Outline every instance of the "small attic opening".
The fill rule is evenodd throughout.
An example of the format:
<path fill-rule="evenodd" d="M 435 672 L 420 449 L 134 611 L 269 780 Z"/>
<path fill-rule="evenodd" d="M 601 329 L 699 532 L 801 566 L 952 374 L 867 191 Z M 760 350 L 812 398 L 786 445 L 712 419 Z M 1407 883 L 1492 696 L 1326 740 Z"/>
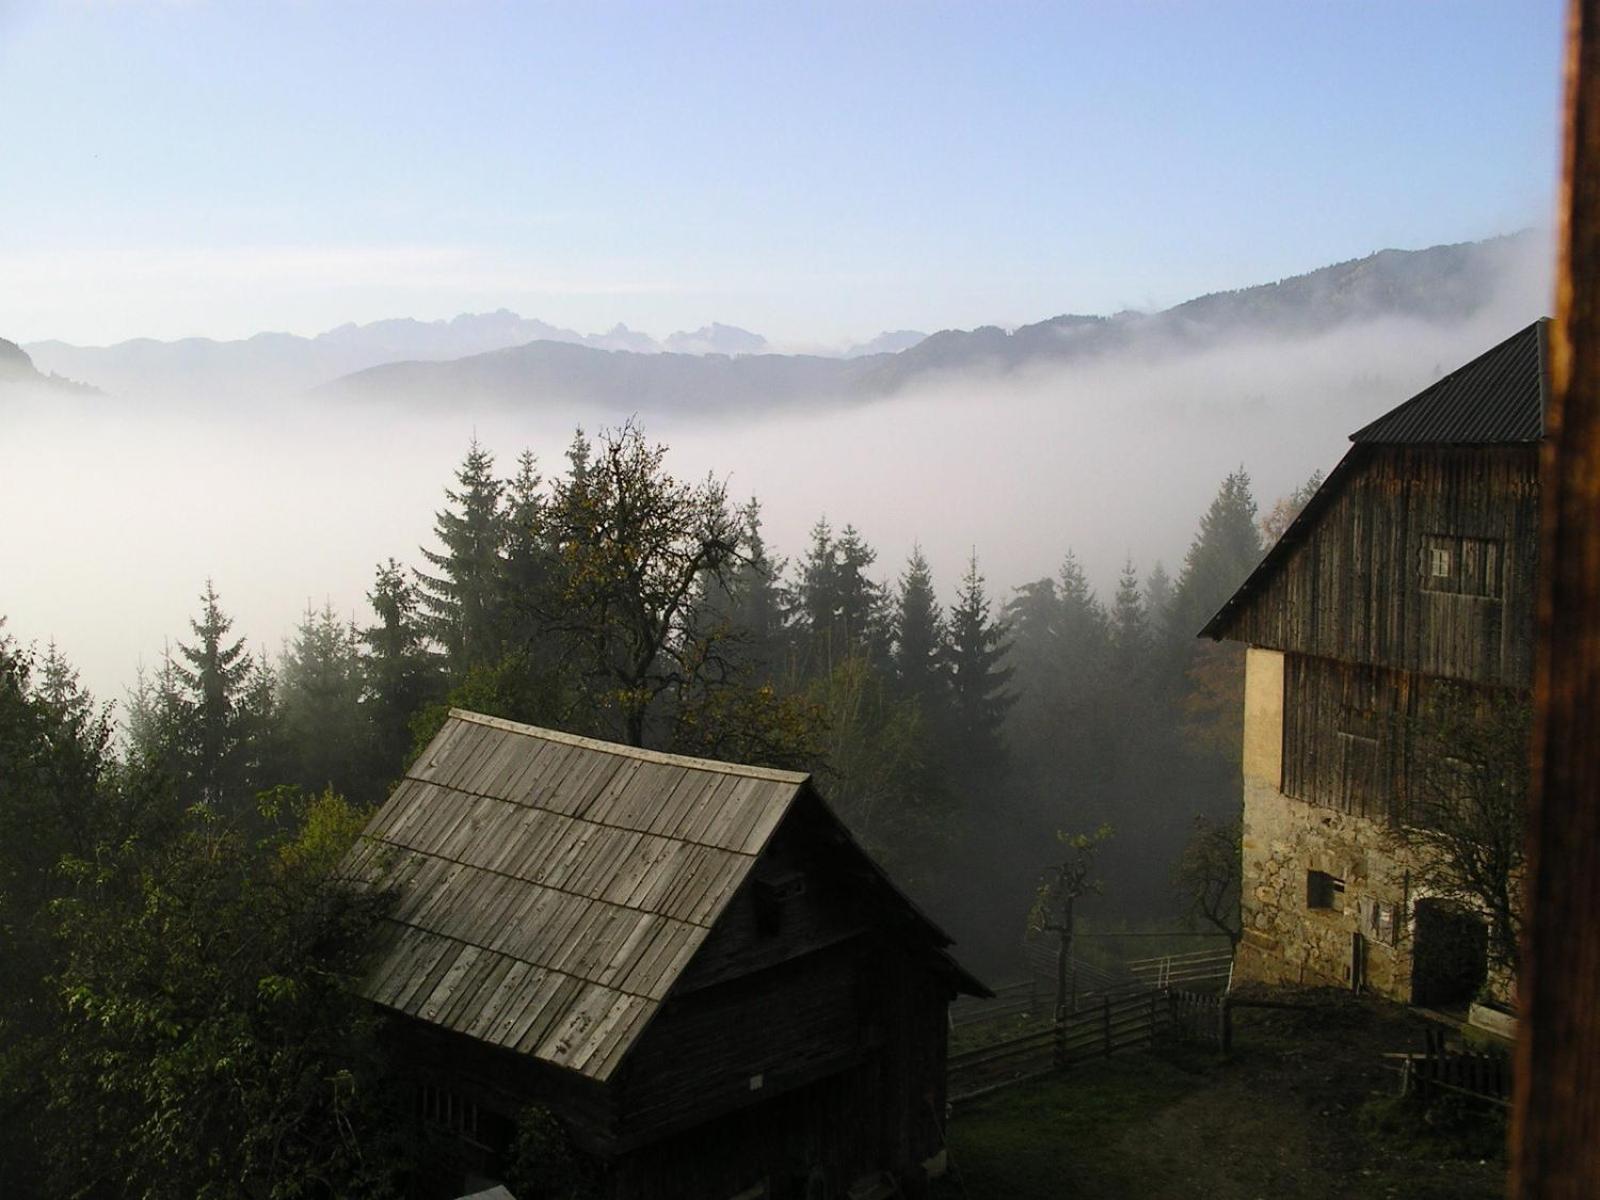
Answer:
<path fill-rule="evenodd" d="M 797 870 L 784 870 L 753 879 L 752 892 L 758 932 L 765 936 L 774 936 L 782 930 L 784 910 L 792 900 L 806 893 L 806 880 L 804 874 Z"/>

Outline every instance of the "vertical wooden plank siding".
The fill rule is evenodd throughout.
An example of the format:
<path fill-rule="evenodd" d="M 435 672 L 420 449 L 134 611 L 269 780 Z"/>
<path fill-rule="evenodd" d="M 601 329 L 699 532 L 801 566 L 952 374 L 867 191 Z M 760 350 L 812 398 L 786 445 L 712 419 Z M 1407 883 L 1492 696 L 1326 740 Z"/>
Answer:
<path fill-rule="evenodd" d="M 1262 647 L 1430 674 L 1479 684 L 1526 687 L 1531 681 L 1533 608 L 1538 556 L 1537 450 L 1532 446 L 1359 446 L 1351 453 L 1361 455 L 1343 489 L 1311 533 L 1239 614 L 1226 635 Z M 1431 556 L 1436 549 L 1449 555 L 1449 571 L 1435 576 Z"/>

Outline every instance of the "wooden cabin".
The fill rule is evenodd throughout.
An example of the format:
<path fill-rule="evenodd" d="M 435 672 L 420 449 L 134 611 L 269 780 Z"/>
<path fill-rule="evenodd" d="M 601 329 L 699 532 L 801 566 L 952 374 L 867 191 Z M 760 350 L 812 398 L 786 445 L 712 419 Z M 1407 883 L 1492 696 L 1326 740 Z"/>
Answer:
<path fill-rule="evenodd" d="M 1407 820 L 1410 784 L 1419 777 L 1416 718 L 1441 696 L 1526 695 L 1531 683 L 1538 542 L 1538 459 L 1548 387 L 1546 325 L 1541 319 L 1352 435 L 1350 451 L 1244 584 L 1201 633 L 1246 643 L 1242 933 L 1235 978 L 1366 987 L 1402 1002 L 1460 1005 L 1485 982 L 1483 923 L 1417 891 L 1409 864 L 1386 827 Z"/>
<path fill-rule="evenodd" d="M 389 1013 L 428 1146 L 418 1196 L 453 1196 L 501 1181 L 515 1121 L 531 1105 L 557 1117 L 616 1200 L 920 1195 L 943 1166 L 947 1005 L 958 993 L 989 994 L 948 955 L 950 940 L 901 894 L 831 813 L 808 775 L 657 754 L 455 710 L 369 825 L 347 864 L 352 877 L 396 891 L 364 993 Z"/>

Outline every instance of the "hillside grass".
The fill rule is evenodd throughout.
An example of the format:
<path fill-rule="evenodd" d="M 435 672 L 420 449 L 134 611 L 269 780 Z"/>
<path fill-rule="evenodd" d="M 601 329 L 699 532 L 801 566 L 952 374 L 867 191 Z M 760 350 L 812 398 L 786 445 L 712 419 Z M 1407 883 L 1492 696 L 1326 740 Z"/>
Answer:
<path fill-rule="evenodd" d="M 1334 993 L 1310 1011 L 1240 1010 L 1236 1015 L 1235 1053 L 1225 1060 L 1211 1052 L 1185 1046 L 1085 1063 L 1065 1074 L 1006 1089 L 956 1110 L 949 1127 L 951 1171 L 934 1192 L 940 1200 L 1085 1197 L 1100 1200 L 1194 1197 L 1247 1200 L 1270 1197 L 1394 1197 L 1398 1200 L 1487 1200 L 1504 1195 L 1504 1117 L 1470 1102 L 1438 1104 L 1426 1111 L 1394 1097 L 1398 1079 L 1380 1055 L 1421 1046 L 1419 1019 L 1394 1006 L 1353 1002 Z"/>

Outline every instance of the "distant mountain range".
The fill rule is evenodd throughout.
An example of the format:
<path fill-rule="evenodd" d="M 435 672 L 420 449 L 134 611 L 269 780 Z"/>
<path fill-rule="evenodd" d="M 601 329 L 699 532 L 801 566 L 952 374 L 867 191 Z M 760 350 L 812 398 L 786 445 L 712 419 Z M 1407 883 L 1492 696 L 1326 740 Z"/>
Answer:
<path fill-rule="evenodd" d="M 48 375 L 38 371 L 28 353 L 15 343 L 0 337 L 0 392 L 21 388 L 50 390 L 92 394 L 96 389 L 53 374 Z"/>
<path fill-rule="evenodd" d="M 637 412 L 754 410 L 803 403 L 850 402 L 896 393 L 910 384 L 956 373 L 1007 374 L 1105 356 L 1165 357 L 1245 339 L 1306 337 L 1348 325 L 1398 318 L 1446 325 L 1466 320 L 1493 304 L 1509 304 L 1526 321 L 1545 307 L 1547 241 L 1535 232 L 1413 251 L 1387 250 L 1270 284 L 1208 295 L 1154 314 L 1125 312 L 1110 316 L 1065 315 L 1017 328 L 887 333 L 838 355 L 774 353 L 761 335 L 717 323 L 660 341 L 620 325 L 602 335 L 583 335 L 503 311 L 432 322 L 405 319 L 339 327 L 311 339 L 270 333 L 235 342 L 138 340 L 95 349 L 45 341 L 27 346 L 41 366 L 120 394 L 198 393 L 216 398 L 316 390 L 323 397 L 428 404 L 445 397 L 514 406 L 571 403 Z"/>
<path fill-rule="evenodd" d="M 29 343 L 27 351 L 48 370 L 90 380 L 114 394 L 130 396 L 196 393 L 222 399 L 236 396 L 296 393 L 381 364 L 456 360 L 534 343 L 580 347 L 597 352 L 623 352 L 634 355 L 738 355 L 771 353 L 772 349 L 763 335 L 716 322 L 696 330 L 675 332 L 661 341 L 620 324 L 601 334 L 583 334 L 502 309 L 493 313 L 464 314 L 448 320 L 389 319 L 364 325 L 346 324 L 312 337 L 270 332 L 231 342 L 196 337 L 171 341 L 136 339 L 104 347 L 80 346 L 54 340 Z M 926 335 L 899 330 L 841 352 L 840 358 L 902 349 Z"/>

